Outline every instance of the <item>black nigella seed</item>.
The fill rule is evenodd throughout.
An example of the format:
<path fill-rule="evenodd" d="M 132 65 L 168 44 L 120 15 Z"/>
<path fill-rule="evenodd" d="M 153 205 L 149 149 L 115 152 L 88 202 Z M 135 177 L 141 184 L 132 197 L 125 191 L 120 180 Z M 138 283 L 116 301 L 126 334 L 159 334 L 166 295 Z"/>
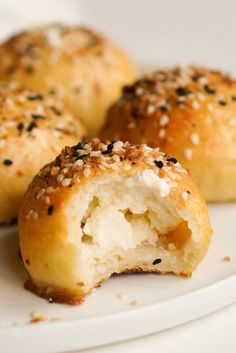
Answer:
<path fill-rule="evenodd" d="M 154 162 L 157 167 L 161 169 L 164 165 L 162 161 L 157 161 L 155 160 Z"/>
<path fill-rule="evenodd" d="M 84 155 L 80 155 L 76 157 L 76 160 L 82 159 L 83 161 L 87 156 L 87 154 L 82 154 Z"/>
<path fill-rule="evenodd" d="M 129 94 L 134 94 L 135 90 L 136 89 L 132 86 L 124 86 L 122 92 L 124 95 Z"/>
<path fill-rule="evenodd" d="M 28 127 L 27 130 L 29 132 L 31 132 L 35 127 L 36 129 L 37 125 L 35 122 L 31 122 Z"/>
<path fill-rule="evenodd" d="M 193 77 L 192 75 L 192 80 L 196 82 L 200 79 L 200 76 L 198 75 L 194 75 Z"/>
<path fill-rule="evenodd" d="M 138 110 L 136 109 L 131 112 L 131 116 L 135 118 L 139 117 L 140 114 Z"/>
<path fill-rule="evenodd" d="M 84 148 L 82 143 L 78 143 L 75 147 L 77 149 L 83 150 Z"/>
<path fill-rule="evenodd" d="M 172 157 L 170 158 L 169 158 L 166 160 L 175 164 L 178 162 L 176 158 Z"/>
<path fill-rule="evenodd" d="M 191 192 L 188 190 L 187 191 L 187 192 L 190 196 Z"/>
<path fill-rule="evenodd" d="M 155 81 L 151 79 L 146 78 L 148 79 L 143 80 L 141 81 L 145 84 L 148 85 L 152 86 L 150 85 L 155 85 Z"/>
<path fill-rule="evenodd" d="M 236 101 L 236 96 L 231 96 L 232 101 Z"/>
<path fill-rule="evenodd" d="M 219 104 L 223 106 L 225 106 L 227 103 L 224 101 L 218 101 Z"/>
<path fill-rule="evenodd" d="M 46 117 L 40 114 L 31 114 L 31 117 L 36 120 L 41 119 L 43 120 L 47 118 Z"/>
<path fill-rule="evenodd" d="M 51 109 L 54 113 L 55 114 L 58 116 L 62 115 L 61 114 L 61 111 L 56 108 L 57 107 L 52 106 L 50 107 Z"/>
<path fill-rule="evenodd" d="M 156 265 L 162 262 L 163 261 L 159 258 L 158 258 L 154 260 L 152 264 L 155 265 Z"/>
<path fill-rule="evenodd" d="M 168 110 L 166 106 L 160 106 L 159 108 L 162 112 L 166 112 Z"/>
<path fill-rule="evenodd" d="M 36 95 L 30 95 L 26 98 L 31 101 L 39 100 L 43 100 L 43 95 L 39 94 L 34 94 Z"/>
<path fill-rule="evenodd" d="M 5 159 L 3 162 L 4 165 L 9 166 L 13 164 L 13 161 L 9 159 Z"/>
<path fill-rule="evenodd" d="M 207 85 L 204 85 L 204 87 L 205 91 L 209 94 L 215 94 L 216 90 L 211 88 Z"/>
<path fill-rule="evenodd" d="M 114 146 L 113 143 L 111 143 L 107 145 L 107 150 L 102 152 L 102 154 L 108 154 L 112 152 Z"/>
<path fill-rule="evenodd" d="M 33 66 L 30 65 L 26 67 L 26 73 L 29 74 L 33 74 L 34 72 L 35 71 Z"/>
<path fill-rule="evenodd" d="M 17 129 L 20 131 L 22 131 L 24 128 L 24 124 L 25 123 L 21 122 L 17 125 Z"/>
<path fill-rule="evenodd" d="M 17 217 L 13 217 L 11 220 L 10 224 L 12 225 L 16 225 L 18 221 Z"/>
<path fill-rule="evenodd" d="M 189 93 L 190 93 L 186 88 L 182 87 L 178 87 L 176 90 L 176 93 L 180 96 L 185 96 Z"/>
<path fill-rule="evenodd" d="M 52 215 L 54 211 L 54 207 L 55 209 L 54 205 L 50 205 L 48 208 L 48 212 L 47 210 L 48 215 Z"/>

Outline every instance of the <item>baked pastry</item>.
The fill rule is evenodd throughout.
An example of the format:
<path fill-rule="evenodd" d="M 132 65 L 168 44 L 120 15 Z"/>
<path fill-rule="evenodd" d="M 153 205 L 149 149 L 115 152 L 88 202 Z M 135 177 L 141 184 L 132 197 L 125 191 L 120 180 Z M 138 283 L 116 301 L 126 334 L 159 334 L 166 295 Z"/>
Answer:
<path fill-rule="evenodd" d="M 135 69 L 127 55 L 119 48 L 96 32 L 84 27 L 53 24 L 52 25 L 37 27 L 21 33 L 11 38 L 0 46 L 0 80 L 18 80 L 26 86 L 37 91 L 56 96 L 66 104 L 74 116 L 82 119 L 91 134 L 95 134 L 102 127 L 107 107 L 117 99 L 121 92 L 121 87 L 125 84 L 132 82 L 135 77 Z"/>
<path fill-rule="evenodd" d="M 72 144 L 84 135 L 86 130 L 79 120 L 76 121 L 63 107 L 61 103 L 50 97 L 46 97 L 31 90 L 25 89 L 14 83 L 0 84 L 0 224 L 9 224 L 16 220 L 21 199 L 28 185 L 34 176 L 44 164 L 54 159 L 56 156 L 66 144 Z"/>
<path fill-rule="evenodd" d="M 85 295 L 114 273 L 133 272 L 152 272 L 163 273 L 172 272 L 189 276 L 205 255 L 211 238 L 211 228 L 205 203 L 189 175 L 174 158 L 166 156 L 157 149 L 152 149 L 144 145 L 132 145 L 118 141 L 105 144 L 96 139 L 70 147 L 66 147 L 53 163 L 46 165 L 33 180 L 26 193 L 20 210 L 19 223 L 20 245 L 24 263 L 30 275 L 30 280 L 26 282 L 26 287 L 51 301 L 78 304 L 82 302 Z"/>
<path fill-rule="evenodd" d="M 236 200 L 236 81 L 221 72 L 198 67 L 174 68 L 157 71 L 124 88 L 122 96 L 110 109 L 107 116 L 107 122 L 101 135 L 102 139 L 119 139 L 133 143 L 146 143 L 152 147 L 159 146 L 161 150 L 175 156 L 185 168 L 189 169 L 195 181 L 205 196 L 207 201 L 214 202 Z"/>

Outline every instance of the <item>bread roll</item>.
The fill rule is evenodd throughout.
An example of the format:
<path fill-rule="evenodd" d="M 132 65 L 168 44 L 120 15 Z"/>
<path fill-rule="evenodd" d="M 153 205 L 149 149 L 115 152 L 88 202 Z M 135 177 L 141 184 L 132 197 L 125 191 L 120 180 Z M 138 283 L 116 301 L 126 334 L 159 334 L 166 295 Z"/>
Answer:
<path fill-rule="evenodd" d="M 26 287 L 51 301 L 79 304 L 91 290 L 110 277 L 113 273 L 140 272 L 174 273 L 189 276 L 205 255 L 211 238 L 211 228 L 206 206 L 190 176 L 175 159 L 165 155 L 157 149 L 152 149 L 144 145 L 132 145 L 118 141 L 105 144 L 96 139 L 71 147 L 66 147 L 53 163 L 46 165 L 33 180 L 26 193 L 21 208 L 19 220 L 20 245 L 24 263 L 30 275 L 30 280 L 26 282 Z M 48 203 L 44 201 L 48 196 Z"/>
<path fill-rule="evenodd" d="M 84 135 L 86 131 L 80 120 L 76 120 L 65 110 L 61 104 L 54 99 L 21 87 L 14 83 L 0 85 L 0 224 L 8 224 L 16 220 L 18 212 L 19 204 L 26 189 L 33 177 L 44 164 L 54 159 L 63 147 L 67 144 L 72 144 Z"/>
<path fill-rule="evenodd" d="M 37 27 L 21 33 L 11 38 L 0 46 L 0 80 L 18 80 L 31 89 L 56 96 L 66 104 L 74 116 L 82 119 L 91 134 L 95 134 L 102 127 L 107 107 L 120 96 L 122 86 L 131 82 L 135 76 L 135 68 L 125 53 L 119 48 L 96 32 L 84 27 L 53 24 L 47 26 Z"/>
<path fill-rule="evenodd" d="M 131 86 L 124 87 L 122 96 L 111 108 L 108 113 L 106 125 L 101 135 L 103 139 L 119 139 L 133 143 L 146 143 L 153 147 L 158 146 L 165 152 L 175 156 L 185 168 L 189 169 L 196 182 L 208 201 L 212 202 L 236 200 L 236 81 L 221 72 L 198 67 L 175 68 L 157 71 L 137 81 Z"/>

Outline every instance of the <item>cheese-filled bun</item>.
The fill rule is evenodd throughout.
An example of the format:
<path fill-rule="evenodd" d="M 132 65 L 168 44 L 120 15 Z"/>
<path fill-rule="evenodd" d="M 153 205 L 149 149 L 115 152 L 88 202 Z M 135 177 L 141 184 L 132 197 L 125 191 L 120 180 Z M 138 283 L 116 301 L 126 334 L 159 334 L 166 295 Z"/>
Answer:
<path fill-rule="evenodd" d="M 19 220 L 20 245 L 24 263 L 30 275 L 30 280 L 26 283 L 26 287 L 41 296 L 59 302 L 79 304 L 91 290 L 110 277 L 113 273 L 140 272 L 174 273 L 189 276 L 206 254 L 211 236 L 211 228 L 206 206 L 190 176 L 175 159 L 145 145 L 133 145 L 119 141 L 102 144 L 97 138 L 64 149 L 54 162 L 45 166 L 34 179 L 27 190 L 21 208 Z M 157 276 L 152 280 L 158 280 Z"/>
<path fill-rule="evenodd" d="M 158 146 L 165 152 L 175 156 L 185 168 L 189 169 L 196 182 L 208 201 L 212 202 L 236 200 L 236 81 L 221 72 L 198 67 L 174 68 L 157 71 L 124 88 L 122 96 L 111 108 L 108 113 L 106 125 L 102 133 L 102 138 L 128 140 L 132 143 L 146 143 L 152 146 Z"/>
<path fill-rule="evenodd" d="M 26 189 L 33 177 L 39 170 L 44 165 L 54 159 L 65 145 L 74 143 L 86 133 L 86 129 L 80 121 L 73 118 L 70 113 L 63 108 L 62 104 L 54 99 L 24 88 L 14 83 L 0 84 L 0 224 L 8 224 L 15 221 L 18 214 L 19 204 Z"/>
<path fill-rule="evenodd" d="M 88 28 L 80 26 L 72 26 L 60 24 L 52 24 L 30 29 L 14 36 L 0 46 L 0 80 L 18 80 L 28 87 L 37 91 L 57 96 L 66 104 L 75 117 L 82 118 L 90 133 L 95 135 L 102 126 L 107 108 L 120 95 L 122 86 L 131 82 L 135 77 L 136 73 L 133 64 L 124 51 L 96 32 Z"/>

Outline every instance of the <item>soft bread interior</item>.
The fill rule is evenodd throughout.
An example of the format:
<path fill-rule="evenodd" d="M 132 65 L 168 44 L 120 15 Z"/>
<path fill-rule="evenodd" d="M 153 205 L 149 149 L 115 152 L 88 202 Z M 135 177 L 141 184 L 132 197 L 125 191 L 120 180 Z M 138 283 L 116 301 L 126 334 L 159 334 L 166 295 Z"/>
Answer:
<path fill-rule="evenodd" d="M 195 258 L 194 254 L 198 241 L 198 234 L 194 230 L 195 226 L 178 208 L 175 202 L 168 197 L 170 191 L 175 185 L 169 181 L 160 178 L 151 170 L 145 170 L 133 176 L 110 174 L 97 179 L 80 188 L 79 192 L 73 196 L 67 209 L 67 216 L 70 220 L 69 233 L 69 241 L 76 245 L 78 249 L 78 261 L 77 276 L 85 292 L 113 274 L 131 271 L 169 272 L 190 274 L 195 266 Z"/>

